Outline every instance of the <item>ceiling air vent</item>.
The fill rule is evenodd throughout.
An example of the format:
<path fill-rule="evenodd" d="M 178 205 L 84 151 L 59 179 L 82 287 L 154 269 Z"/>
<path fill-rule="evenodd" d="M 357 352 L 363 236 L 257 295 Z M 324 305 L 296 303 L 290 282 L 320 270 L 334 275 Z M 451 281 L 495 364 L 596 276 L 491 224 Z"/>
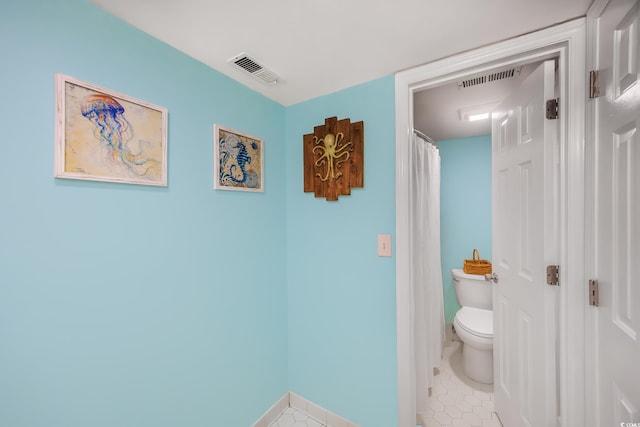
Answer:
<path fill-rule="evenodd" d="M 506 70 L 495 72 L 490 73 L 474 77 L 462 81 L 458 81 L 458 88 L 466 88 L 479 85 L 496 81 L 510 78 L 520 74 L 521 67 L 517 68 L 513 68 Z"/>
<path fill-rule="evenodd" d="M 481 76 L 474 78 L 465 80 L 458 83 L 459 87 L 465 88 L 469 87 L 483 84 L 487 82 L 486 76 Z"/>
<path fill-rule="evenodd" d="M 267 68 L 255 59 L 244 53 L 242 53 L 228 60 L 229 63 L 257 78 L 267 84 L 277 84 L 279 77 L 276 73 Z"/>

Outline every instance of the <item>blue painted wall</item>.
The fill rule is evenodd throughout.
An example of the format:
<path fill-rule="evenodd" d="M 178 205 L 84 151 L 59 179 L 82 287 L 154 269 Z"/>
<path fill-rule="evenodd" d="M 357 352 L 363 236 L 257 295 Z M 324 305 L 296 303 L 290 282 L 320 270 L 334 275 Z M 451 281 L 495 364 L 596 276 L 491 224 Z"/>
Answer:
<path fill-rule="evenodd" d="M 397 423 L 395 292 L 395 258 L 377 258 L 376 235 L 395 233 L 395 183 L 394 80 L 391 76 L 287 108 L 273 102 L 115 18 L 83 0 L 25 0 L 0 3 L 1 116 L 0 201 L 0 425 L 62 427 L 87 426 L 249 426 L 288 389 L 366 427 L 389 427 Z M 54 73 L 59 72 L 169 108 L 169 184 L 166 188 L 58 179 L 53 178 L 54 138 Z M 334 203 L 302 191 L 302 136 L 332 115 L 365 121 L 365 186 Z M 212 190 L 212 127 L 215 122 L 265 138 L 266 193 L 256 194 Z"/>
<path fill-rule="evenodd" d="M 289 302 L 289 382 L 291 390 L 363 426 L 370 427 L 387 427 L 397 425 L 397 382 L 395 302 L 395 257 L 383 258 L 377 256 L 377 234 L 395 234 L 395 148 L 394 77 L 390 76 L 287 108 L 286 113 L 287 172 L 287 276 Z M 364 122 L 365 134 L 364 187 L 352 189 L 352 194 L 331 202 L 303 191 L 302 137 L 331 116 Z"/>
<path fill-rule="evenodd" d="M 288 389 L 287 354 L 286 228 L 285 108 L 165 45 L 82 0 L 11 0 L 0 2 L 0 91 L 3 99 L 0 105 L 0 334 L 0 425 L 9 427 L 164 426 L 249 426 Z M 54 73 L 60 72 L 166 107 L 169 111 L 169 184 L 167 188 L 53 179 L 54 137 Z M 212 127 L 215 122 L 265 138 L 266 191 L 262 194 L 216 191 L 212 188 Z"/>
<path fill-rule="evenodd" d="M 462 268 L 464 259 L 470 259 L 474 248 L 478 249 L 482 258 L 491 260 L 492 251 L 491 230 L 491 135 L 439 141 L 438 145 L 441 157 L 441 249 L 446 322 L 452 322 L 456 312 L 460 308 L 457 302 L 450 272 L 451 268 Z"/>

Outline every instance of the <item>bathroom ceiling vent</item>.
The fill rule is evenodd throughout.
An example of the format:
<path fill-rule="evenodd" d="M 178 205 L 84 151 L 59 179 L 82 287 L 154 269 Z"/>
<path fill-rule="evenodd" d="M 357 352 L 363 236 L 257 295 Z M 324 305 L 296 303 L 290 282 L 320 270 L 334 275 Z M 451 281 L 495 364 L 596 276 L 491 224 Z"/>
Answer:
<path fill-rule="evenodd" d="M 466 80 L 458 81 L 458 88 L 466 88 L 470 87 L 484 84 L 500 80 L 511 78 L 520 74 L 521 70 L 521 67 L 494 72 L 470 78 Z"/>
<path fill-rule="evenodd" d="M 241 53 L 228 60 L 227 62 L 249 74 L 267 84 L 272 85 L 277 84 L 280 77 L 274 72 L 266 67 L 255 59 L 245 53 Z"/>

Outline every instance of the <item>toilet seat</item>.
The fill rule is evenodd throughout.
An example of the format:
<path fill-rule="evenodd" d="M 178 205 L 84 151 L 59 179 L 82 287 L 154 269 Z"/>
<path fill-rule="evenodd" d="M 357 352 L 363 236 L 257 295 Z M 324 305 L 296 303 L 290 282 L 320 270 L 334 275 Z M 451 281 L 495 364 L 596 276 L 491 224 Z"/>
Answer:
<path fill-rule="evenodd" d="M 493 311 L 472 307 L 463 307 L 455 314 L 455 323 L 458 329 L 462 329 L 466 332 L 478 338 L 493 339 Z"/>

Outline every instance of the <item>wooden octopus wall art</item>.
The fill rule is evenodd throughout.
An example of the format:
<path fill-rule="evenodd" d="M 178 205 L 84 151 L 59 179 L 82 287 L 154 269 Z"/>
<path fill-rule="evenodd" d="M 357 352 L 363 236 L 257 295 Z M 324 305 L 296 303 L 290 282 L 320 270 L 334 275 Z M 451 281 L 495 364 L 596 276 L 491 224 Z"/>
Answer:
<path fill-rule="evenodd" d="M 363 121 L 351 123 L 349 118 L 339 120 L 335 117 L 325 119 L 325 125 L 314 126 L 314 133 L 303 135 L 304 177 L 304 192 L 314 192 L 315 197 L 324 197 L 329 201 L 336 201 L 340 195 L 350 195 L 352 187 L 363 187 L 364 131 L 364 125 Z"/>

